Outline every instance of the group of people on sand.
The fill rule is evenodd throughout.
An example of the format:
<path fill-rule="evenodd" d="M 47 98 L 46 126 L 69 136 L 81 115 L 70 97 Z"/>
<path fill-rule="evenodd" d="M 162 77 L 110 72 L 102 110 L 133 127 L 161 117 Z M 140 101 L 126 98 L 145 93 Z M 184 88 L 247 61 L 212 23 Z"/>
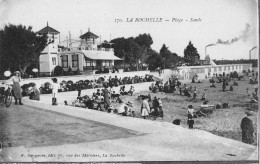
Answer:
<path fill-rule="evenodd" d="M 102 92 L 98 89 L 96 93 L 92 95 L 92 99 L 101 99 L 102 104 L 104 104 L 104 109 L 111 112 L 116 111 L 114 112 L 123 116 L 131 116 L 135 117 L 136 113 L 133 109 L 132 111 L 133 103 L 129 101 L 124 104 L 121 100 L 119 110 L 111 110 L 111 104 L 110 100 L 113 94 L 119 99 L 119 95 L 133 95 L 134 91 L 135 91 L 132 85 L 129 90 L 125 92 L 125 86 L 121 86 L 119 93 L 115 93 L 112 86 L 110 89 L 108 85 L 101 90 Z M 148 96 L 142 96 L 142 100 L 141 104 L 140 109 L 141 116 L 145 119 L 150 116 L 159 116 L 161 111 L 163 113 L 162 106 L 162 102 L 160 98 L 153 97 L 155 98 L 152 102 L 149 94 Z M 241 122 L 240 127 L 242 130 L 242 142 L 249 144 L 252 144 L 254 141 L 254 136 L 255 136 L 253 123 L 251 118 L 255 112 L 248 110 L 245 112 L 247 116 L 243 118 Z M 21 79 L 21 73 L 17 70 L 12 77 L 5 81 L 0 84 L 0 89 L 6 83 L 13 82 L 12 88 L 15 101 L 15 105 L 23 105 L 22 100 L 22 90 L 20 85 Z M 170 79 L 168 83 L 169 83 L 169 90 L 175 91 L 177 86 L 179 88 L 180 94 L 185 96 L 189 96 L 189 91 L 188 87 L 184 84 L 178 83 L 178 80 L 174 80 Z M 57 77 L 52 79 L 53 82 L 51 86 L 52 88 L 52 105 L 57 105 L 58 94 L 60 87 Z M 194 123 L 195 110 L 192 105 L 189 105 L 187 109 L 187 122 L 189 129 L 193 129 Z M 31 89 L 32 87 L 31 99 L 39 100 L 39 91 L 36 86 L 32 84 Z M 150 86 L 150 90 L 153 91 L 155 87 L 160 88 L 161 86 L 159 82 Z M 204 100 L 206 100 L 206 90 L 203 91 L 202 98 Z M 194 97 L 196 97 L 197 88 L 195 86 L 193 89 Z M 222 88 L 225 90 L 226 82 L 227 81 L 223 80 Z M 258 91 L 258 87 L 256 87 L 254 92 L 257 96 Z M 235 81 L 233 85 L 239 85 Z M 80 99 L 80 91 L 77 98 Z"/>

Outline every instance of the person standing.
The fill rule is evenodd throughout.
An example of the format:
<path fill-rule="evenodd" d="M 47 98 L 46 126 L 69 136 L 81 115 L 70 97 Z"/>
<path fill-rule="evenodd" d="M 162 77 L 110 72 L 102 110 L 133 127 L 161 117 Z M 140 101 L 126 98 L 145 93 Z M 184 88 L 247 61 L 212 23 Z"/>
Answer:
<path fill-rule="evenodd" d="M 245 112 L 247 116 L 242 119 L 240 127 L 241 127 L 242 131 L 242 142 L 249 144 L 252 144 L 254 141 L 253 136 L 254 138 L 254 129 L 252 120 L 250 118 L 251 115 L 252 117 L 253 113 L 252 111 L 247 111 Z"/>
<path fill-rule="evenodd" d="M 17 72 L 14 72 L 14 76 L 13 76 L 9 79 L 4 83 L 8 83 L 12 81 L 13 83 L 12 89 L 14 94 L 15 101 L 15 105 L 18 105 L 18 99 L 19 101 L 19 105 L 23 105 L 22 101 L 21 103 L 22 96 L 20 83 L 21 81 L 21 73 L 19 71 L 15 71 Z"/>
<path fill-rule="evenodd" d="M 226 81 L 227 80 L 223 79 L 223 82 L 222 87 L 224 93 L 226 90 Z"/>
<path fill-rule="evenodd" d="M 193 118 L 194 114 L 194 110 L 192 105 L 189 105 L 188 108 L 187 113 L 188 111 L 188 121 L 187 122 L 189 126 L 189 129 L 193 129 L 194 122 Z"/>
<path fill-rule="evenodd" d="M 110 101 L 109 96 L 110 98 L 109 94 L 108 87 L 109 86 L 105 85 L 105 89 L 103 89 L 103 95 L 104 93 L 103 97 L 104 95 L 104 100 L 106 107 L 105 107 L 107 110 L 110 105 Z"/>
<path fill-rule="evenodd" d="M 80 80 L 78 83 L 77 81 L 77 85 L 78 97 L 82 96 L 81 95 L 82 85 L 82 82 Z"/>
<path fill-rule="evenodd" d="M 57 81 L 57 78 L 53 78 L 52 81 L 53 81 L 52 88 L 52 105 L 59 105 L 57 103 L 57 99 L 58 91 L 60 88 L 60 84 L 57 83 L 58 79 Z"/>
<path fill-rule="evenodd" d="M 144 96 L 143 99 L 142 103 L 141 104 L 141 115 L 145 120 L 148 115 L 149 117 L 150 109 L 148 101 L 148 98 L 149 100 L 148 96 Z"/>

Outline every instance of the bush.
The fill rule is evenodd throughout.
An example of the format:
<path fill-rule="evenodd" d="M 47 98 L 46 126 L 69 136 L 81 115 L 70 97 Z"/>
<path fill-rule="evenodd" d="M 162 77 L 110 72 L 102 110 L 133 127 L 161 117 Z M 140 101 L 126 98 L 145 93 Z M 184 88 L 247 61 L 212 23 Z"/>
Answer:
<path fill-rule="evenodd" d="M 63 68 L 60 66 L 56 66 L 54 69 L 54 75 L 57 76 L 62 76 L 63 74 Z"/>

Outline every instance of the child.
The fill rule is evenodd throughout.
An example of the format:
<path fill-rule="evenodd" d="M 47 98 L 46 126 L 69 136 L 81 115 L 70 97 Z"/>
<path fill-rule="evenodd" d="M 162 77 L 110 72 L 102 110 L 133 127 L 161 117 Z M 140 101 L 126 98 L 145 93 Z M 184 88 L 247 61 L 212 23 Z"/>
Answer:
<path fill-rule="evenodd" d="M 52 81 L 53 79 L 52 90 L 52 105 L 57 105 L 57 98 L 58 90 L 60 89 L 60 85 L 57 83 L 57 78 L 53 78 Z"/>
<path fill-rule="evenodd" d="M 158 98 L 159 107 L 159 111 L 162 111 L 162 103 L 161 98 Z"/>
<path fill-rule="evenodd" d="M 197 94 L 197 88 L 195 86 L 194 89 L 193 100 L 196 100 Z"/>
<path fill-rule="evenodd" d="M 134 92 L 135 91 L 133 86 L 132 85 L 128 93 L 132 96 Z"/>
<path fill-rule="evenodd" d="M 188 114 L 188 121 L 189 129 L 193 129 L 194 121 L 192 118 L 192 115 L 190 114 Z"/>
<path fill-rule="evenodd" d="M 40 98 L 40 92 L 38 88 L 37 88 L 35 83 L 32 84 L 32 90 L 31 88 L 32 91 L 29 97 L 29 99 L 36 100 L 38 100 L 39 102 Z"/>

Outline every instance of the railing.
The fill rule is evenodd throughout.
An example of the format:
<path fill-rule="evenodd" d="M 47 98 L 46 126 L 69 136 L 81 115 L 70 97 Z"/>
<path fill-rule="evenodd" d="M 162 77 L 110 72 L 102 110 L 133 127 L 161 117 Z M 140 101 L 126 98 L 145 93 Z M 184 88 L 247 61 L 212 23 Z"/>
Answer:
<path fill-rule="evenodd" d="M 98 48 L 84 47 L 71 47 L 65 50 L 66 51 L 81 50 L 94 51 L 104 51 L 111 52 L 112 51 L 113 53 L 114 49 L 112 48 Z M 61 52 L 63 50 L 60 49 L 57 51 Z"/>

